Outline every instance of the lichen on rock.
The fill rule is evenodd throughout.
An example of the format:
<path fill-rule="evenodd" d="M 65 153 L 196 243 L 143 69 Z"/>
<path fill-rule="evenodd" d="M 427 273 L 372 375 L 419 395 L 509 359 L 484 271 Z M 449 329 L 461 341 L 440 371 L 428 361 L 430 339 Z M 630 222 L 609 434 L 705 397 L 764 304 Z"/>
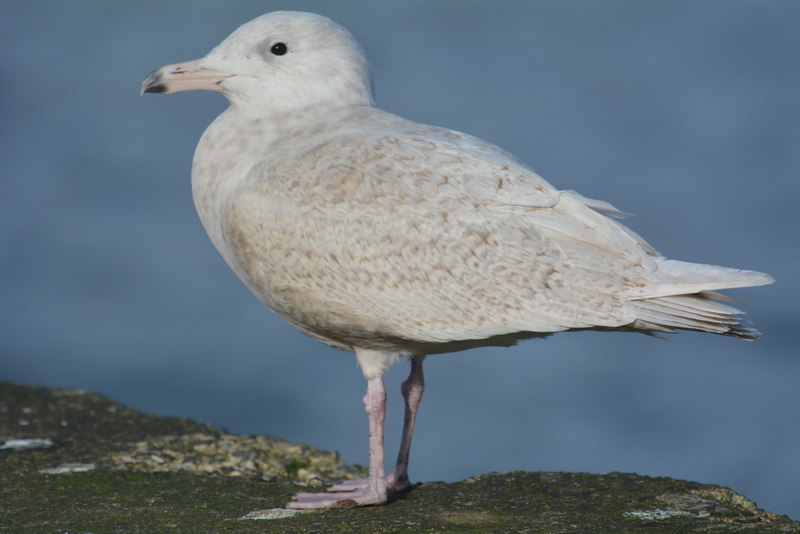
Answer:
<path fill-rule="evenodd" d="M 347 466 L 336 452 L 322 450 L 307 445 L 292 443 L 266 435 L 245 435 L 193 433 L 185 435 L 158 437 L 150 440 L 137 442 L 122 450 L 113 452 L 104 459 L 111 468 L 147 472 L 170 472 L 179 471 L 231 476 L 247 476 L 270 480 L 278 477 L 305 484 L 311 483 L 315 479 L 325 480 L 358 478 L 367 475 L 364 468 Z"/>

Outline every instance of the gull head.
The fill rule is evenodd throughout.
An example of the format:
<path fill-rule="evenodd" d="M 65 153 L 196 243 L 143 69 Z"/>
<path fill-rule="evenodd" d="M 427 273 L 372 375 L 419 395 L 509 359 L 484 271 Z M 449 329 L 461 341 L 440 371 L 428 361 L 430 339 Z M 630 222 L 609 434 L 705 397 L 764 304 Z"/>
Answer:
<path fill-rule="evenodd" d="M 280 114 L 317 106 L 325 106 L 333 109 L 351 106 L 373 106 L 373 98 L 370 68 L 362 48 L 353 36 L 344 28 L 324 16 L 298 12 L 273 12 L 257 18 L 241 26 L 202 59 L 164 66 L 152 72 L 142 84 L 141 93 L 170 93 L 193 90 L 215 91 L 224 95 L 235 108 L 241 109 L 251 116 Z"/>

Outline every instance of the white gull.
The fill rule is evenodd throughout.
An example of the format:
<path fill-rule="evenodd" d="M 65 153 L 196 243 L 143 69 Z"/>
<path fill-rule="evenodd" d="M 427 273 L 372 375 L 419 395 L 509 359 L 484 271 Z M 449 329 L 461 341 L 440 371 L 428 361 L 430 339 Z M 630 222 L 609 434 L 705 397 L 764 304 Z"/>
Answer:
<path fill-rule="evenodd" d="M 207 233 L 228 264 L 263 303 L 296 329 L 328 345 L 354 353 L 368 383 L 364 400 L 369 422 L 369 479 L 333 485 L 327 493 L 299 493 L 288 506 L 294 508 L 350 507 L 386 503 L 388 491 L 408 488 L 407 466 L 415 417 L 424 386 L 422 364 L 426 355 L 489 345 L 510 346 L 520 340 L 561 331 L 588 329 L 638 331 L 650 334 L 688 329 L 752 339 L 759 337 L 714 290 L 768 284 L 774 280 L 762 273 L 668 260 L 615 219 L 624 215 L 607 203 L 556 189 L 509 153 L 476 138 L 449 130 L 411 122 L 374 108 L 370 70 L 364 52 L 350 33 L 325 17 L 306 13 L 274 12 L 243 25 L 202 59 L 158 68 L 144 82 L 141 92 L 168 93 L 199 89 L 222 93 L 232 104 L 204 131 L 193 160 L 192 183 L 196 208 Z M 400 452 L 394 469 L 387 476 L 384 469 L 383 428 L 386 396 L 382 376 L 399 357 L 409 358 L 412 371 L 402 387 L 406 410 Z"/>

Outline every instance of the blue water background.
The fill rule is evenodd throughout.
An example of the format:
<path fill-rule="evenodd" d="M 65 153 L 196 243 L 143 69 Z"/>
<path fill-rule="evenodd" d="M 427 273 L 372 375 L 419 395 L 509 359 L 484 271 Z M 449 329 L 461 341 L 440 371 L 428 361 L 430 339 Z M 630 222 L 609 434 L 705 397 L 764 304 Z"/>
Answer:
<path fill-rule="evenodd" d="M 266 433 L 339 451 L 347 462 L 366 464 L 366 421 L 360 401 L 366 386 L 352 356 L 311 341 L 282 323 L 249 294 L 212 248 L 193 210 L 189 177 L 193 149 L 204 129 L 227 104 L 221 96 L 209 93 L 137 96 L 140 83 L 157 66 L 201 57 L 240 24 L 274 9 L 308 10 L 328 15 L 354 32 L 371 57 L 380 107 L 408 118 L 471 133 L 512 151 L 560 189 L 573 189 L 637 215 L 626 222 L 668 257 L 765 271 L 779 280 L 772 286 L 728 292 L 749 304 L 748 315 L 765 335 L 755 342 L 685 332 L 662 341 L 635 334 L 572 333 L 504 349 L 485 349 L 428 358 L 427 384 L 412 453 L 411 476 L 414 481 L 457 480 L 485 472 L 521 470 L 620 471 L 681 478 L 729 486 L 769 510 L 800 519 L 800 322 L 798 318 L 800 231 L 800 3 L 791 1 L 415 1 L 3 1 L 0 5 L 0 380 L 96 390 L 146 412 L 190 417 L 242 433 Z M 408 369 L 404 362 L 389 373 L 388 457 L 395 455 L 402 418 L 399 385 Z"/>

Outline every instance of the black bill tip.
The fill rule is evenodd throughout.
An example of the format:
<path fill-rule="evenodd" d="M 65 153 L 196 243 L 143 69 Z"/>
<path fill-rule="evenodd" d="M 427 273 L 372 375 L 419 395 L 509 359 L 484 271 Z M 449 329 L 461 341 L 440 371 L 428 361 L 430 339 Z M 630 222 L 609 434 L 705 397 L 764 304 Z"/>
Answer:
<path fill-rule="evenodd" d="M 141 94 L 148 93 L 162 93 L 166 91 L 166 86 L 162 84 L 156 84 L 143 89 L 142 88 Z"/>
<path fill-rule="evenodd" d="M 162 93 L 166 92 L 166 86 L 162 82 L 162 69 L 157 69 L 148 75 L 148 76 L 143 83 L 140 90 L 140 96 L 146 93 Z"/>

